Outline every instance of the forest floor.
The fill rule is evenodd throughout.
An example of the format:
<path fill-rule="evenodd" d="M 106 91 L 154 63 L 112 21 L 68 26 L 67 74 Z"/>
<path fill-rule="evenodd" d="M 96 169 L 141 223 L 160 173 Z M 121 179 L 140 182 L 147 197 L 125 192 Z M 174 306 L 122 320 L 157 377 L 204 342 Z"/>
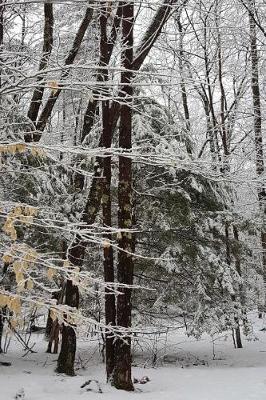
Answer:
<path fill-rule="evenodd" d="M 120 400 L 129 400 L 133 399 L 148 400 L 266 400 L 266 332 L 261 330 L 263 322 L 259 319 L 255 325 L 253 340 L 243 339 L 243 349 L 234 349 L 230 333 L 218 336 L 214 341 L 207 335 L 198 340 L 187 338 L 181 330 L 168 334 L 167 341 L 165 335 L 158 337 L 156 341 L 146 341 L 142 346 L 144 353 L 140 353 L 140 347 L 136 348 L 138 352 L 134 359 L 133 377 L 139 379 L 147 375 L 150 380 L 147 384 L 135 384 L 136 392 L 128 393 L 116 390 L 105 383 L 105 377 L 104 364 L 100 362 L 100 358 L 96 341 L 85 342 L 79 343 L 77 370 L 77 375 L 73 377 L 59 375 L 54 372 L 57 356 L 45 353 L 46 343 L 41 335 L 33 334 L 32 343 L 37 342 L 33 348 L 39 352 L 25 355 L 14 340 L 6 355 L 0 355 L 0 361 L 9 361 L 13 364 L 8 367 L 0 366 L 0 400 L 14 399 L 17 393 L 25 391 L 25 400 Z M 81 384 L 90 379 L 94 379 L 98 382 L 103 393 L 98 393 L 98 388 L 94 381 L 88 388 L 92 390 L 81 389 Z M 151 367 L 151 360 L 156 353 L 157 357 L 156 367 Z"/>

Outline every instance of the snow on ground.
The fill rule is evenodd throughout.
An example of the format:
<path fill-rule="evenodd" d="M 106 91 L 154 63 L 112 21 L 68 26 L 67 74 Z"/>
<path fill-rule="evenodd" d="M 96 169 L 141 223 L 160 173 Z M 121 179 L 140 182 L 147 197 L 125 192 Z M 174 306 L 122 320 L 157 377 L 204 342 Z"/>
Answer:
<path fill-rule="evenodd" d="M 78 369 L 76 377 L 70 377 L 59 375 L 54 372 L 57 356 L 44 353 L 47 344 L 40 335 L 34 335 L 33 340 L 37 342 L 34 348 L 39 352 L 22 357 L 21 349 L 14 342 L 7 355 L 0 355 L 0 361 L 12 361 L 12 366 L 8 367 L 0 366 L 0 400 L 14 399 L 17 392 L 23 388 L 25 392 L 25 400 L 114 400 L 129 400 L 134 399 L 147 400 L 266 400 L 266 332 L 260 331 L 263 322 L 259 321 L 256 325 L 255 336 L 259 339 L 250 341 L 243 339 L 244 349 L 233 349 L 231 334 L 222 335 L 215 342 L 214 347 L 211 338 L 206 335 L 199 340 L 188 338 L 180 331 L 169 336 L 167 342 L 160 348 L 157 366 L 153 368 L 145 361 L 149 360 L 151 353 L 141 357 L 137 355 L 134 362 L 133 376 L 137 378 L 147 376 L 151 379 L 146 385 L 136 384 L 136 392 L 130 393 L 116 390 L 105 383 L 104 365 L 100 363 L 96 342 L 79 344 L 78 358 L 86 365 L 86 369 Z M 97 386 L 91 385 L 92 390 L 88 392 L 80 387 L 87 379 L 95 379 L 99 381 L 103 393 L 97 393 Z"/>

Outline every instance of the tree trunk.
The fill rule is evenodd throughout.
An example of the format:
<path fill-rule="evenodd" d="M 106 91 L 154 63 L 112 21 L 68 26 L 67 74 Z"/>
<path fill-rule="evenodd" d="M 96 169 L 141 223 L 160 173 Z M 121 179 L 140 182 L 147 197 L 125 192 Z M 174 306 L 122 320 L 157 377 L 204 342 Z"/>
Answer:
<path fill-rule="evenodd" d="M 109 157 L 104 160 L 104 170 L 105 182 L 103 196 L 103 220 L 104 226 L 109 227 L 111 226 L 111 194 L 110 190 L 111 176 L 111 158 Z M 114 336 L 113 332 L 108 332 L 108 328 L 107 328 L 105 336 L 106 364 L 107 381 L 111 380 L 114 368 L 114 359 L 115 355 L 114 340 Z M 104 248 L 104 279 L 106 283 L 110 283 L 114 282 L 114 271 L 113 248 L 108 243 L 111 239 L 111 235 L 106 234 L 107 244 Z M 116 322 L 116 311 L 115 296 L 110 289 L 106 288 L 105 291 L 105 320 L 106 326 L 114 326 Z"/>
<path fill-rule="evenodd" d="M 61 348 L 58 360 L 56 372 L 61 373 L 65 373 L 66 375 L 73 376 L 75 375 L 74 366 L 75 357 L 76 349 L 76 334 L 74 329 L 70 326 L 63 324 L 62 333 L 62 341 Z"/>
<path fill-rule="evenodd" d="M 45 333 L 45 337 L 48 341 L 50 339 L 51 331 L 52 331 L 53 321 L 51 317 L 50 309 L 49 308 L 46 324 Z"/>
<path fill-rule="evenodd" d="M 175 0 L 165 0 L 163 5 L 161 5 L 146 32 L 140 46 L 137 50 L 136 58 L 133 63 L 133 54 L 132 45 L 126 52 L 124 67 L 130 70 L 122 73 L 122 82 L 126 83 L 130 81 L 132 77 L 131 69 L 137 70 L 141 67 L 155 42 L 158 38 L 164 25 L 169 17 L 173 4 L 175 4 Z M 103 193 L 103 185 L 101 180 L 99 180 L 103 173 L 103 166 L 102 157 L 96 157 L 96 161 L 94 165 L 94 173 L 86 204 L 81 217 L 81 223 L 84 222 L 89 225 L 93 224 L 100 208 L 101 201 Z M 69 259 L 71 264 L 81 266 L 83 261 L 86 244 L 78 234 L 70 250 Z M 109 113 L 110 141 L 117 123 L 120 110 L 120 103 L 112 102 Z M 120 128 L 121 132 L 129 127 L 130 133 L 130 147 L 121 145 L 120 147 L 131 148 L 131 107 L 125 104 L 121 115 L 124 122 Z M 122 7 L 120 2 L 117 12 L 117 17 L 114 22 L 111 35 L 109 42 L 108 57 L 106 64 L 109 62 L 111 53 L 113 48 L 112 44 L 116 39 Z M 125 372 L 125 379 L 126 383 L 119 379 L 119 371 L 123 369 L 123 365 L 117 361 L 120 366 L 116 369 L 117 373 L 116 386 L 133 390 L 133 385 L 131 379 L 131 373 Z M 122 273 L 118 273 L 118 279 L 131 282 L 133 278 L 133 272 L 130 272 L 133 267 L 132 257 L 126 257 L 126 263 L 128 260 L 129 268 L 129 277 L 123 278 L 122 265 L 120 269 Z M 126 301 L 127 314 L 129 312 L 130 318 L 125 318 L 125 325 L 131 320 L 131 306 L 130 302 L 131 296 L 131 290 L 125 290 L 126 294 L 125 298 L 129 299 L 129 303 Z M 125 357 L 127 368 L 130 372 L 131 364 L 130 338 L 128 338 L 127 349 Z M 83 127 L 82 140 L 84 140 L 92 126 L 92 118 L 89 118 L 90 122 Z M 132 87 L 126 85 L 118 96 L 119 97 L 128 96 L 132 91 Z M 55 103 L 52 98 L 49 106 L 49 98 L 46 103 L 50 113 Z M 133 14 L 129 21 L 124 21 L 124 30 L 126 25 L 133 27 Z M 126 246 L 125 238 L 128 234 L 127 240 L 130 242 L 129 234 L 124 233 L 122 243 Z M 93 106 L 91 110 L 93 114 L 97 108 L 97 101 L 93 101 Z M 39 119 L 41 126 L 37 128 L 42 130 L 44 126 L 41 115 Z M 131 178 L 131 163 L 129 158 L 128 160 L 130 167 L 128 171 Z M 130 114 L 130 126 L 127 125 L 128 117 L 126 114 Z M 101 136 L 99 146 L 103 147 L 103 139 Z M 118 353 L 122 357 L 123 355 L 123 347 Z M 131 185 L 128 194 L 131 198 Z M 35 137 L 34 140 L 39 140 L 41 136 Z M 129 8 L 133 6 L 130 4 L 124 7 Z M 123 308 L 121 299 L 121 305 L 117 309 Z M 63 332 L 63 336 L 67 336 L 67 332 Z M 129 36 L 134 34 L 131 29 Z M 120 161 L 124 158 L 126 157 L 120 157 Z M 123 169 L 121 163 L 120 170 Z M 60 89 L 57 92 L 59 96 Z M 125 165 L 125 170 L 127 169 L 127 165 Z M 124 342 L 120 341 L 122 346 Z M 117 323 L 120 325 L 118 318 Z M 125 218 L 125 222 L 129 220 Z M 122 195 L 120 193 L 120 200 Z"/>
<path fill-rule="evenodd" d="M 124 85 L 123 90 L 125 94 L 124 101 L 121 107 L 119 137 L 119 146 L 123 152 L 130 151 L 132 146 L 131 142 L 132 130 L 132 96 L 133 92 L 131 83 L 132 77 L 133 45 L 133 36 L 134 8 L 133 3 L 124 3 L 122 13 L 122 67 L 126 70 L 121 75 L 121 81 Z M 117 325 L 123 332 L 118 332 L 118 336 L 115 343 L 115 365 L 113 377 L 113 383 L 116 388 L 131 391 L 134 389 L 131 377 L 131 339 L 127 331 L 131 326 L 131 293 L 132 289 L 129 287 L 119 287 L 120 294 L 117 297 Z M 118 196 L 118 227 L 123 230 L 128 230 L 132 228 L 132 162 L 130 158 L 125 156 L 119 156 L 119 173 Z M 117 274 L 118 282 L 127 285 L 133 285 L 132 234 L 128 232 L 122 231 L 119 241 L 118 261 Z"/>
<path fill-rule="evenodd" d="M 262 129 L 261 108 L 261 104 L 259 80 L 259 63 L 257 46 L 256 25 L 254 19 L 250 13 L 249 14 L 250 35 L 252 74 L 251 78 L 253 103 L 253 113 L 254 123 L 255 145 L 256 169 L 259 181 L 258 183 L 257 190 L 259 203 L 262 215 L 262 228 L 261 235 L 262 257 L 263 273 L 264 293 L 264 305 L 263 309 L 265 314 L 266 308 L 266 234 L 264 226 L 264 222 L 266 215 L 266 207 L 265 203 L 266 199 L 266 195 L 265 184 L 263 183 L 264 169 L 265 171 L 264 159 Z M 250 8 L 254 11 L 255 4 L 253 0 L 250 0 Z"/>
<path fill-rule="evenodd" d="M 188 154 L 192 155 L 193 150 L 192 147 L 191 129 L 190 116 L 188 104 L 188 99 L 186 86 L 185 79 L 184 60 L 185 58 L 183 44 L 183 38 L 184 36 L 183 29 L 181 21 L 181 13 L 182 12 L 178 13 L 177 22 L 179 34 L 179 62 L 180 82 L 180 86 L 182 98 L 182 102 L 184 113 L 186 124 L 186 134 L 185 143 Z"/>
<path fill-rule="evenodd" d="M 2 64 L 2 57 L 4 38 L 4 0 L 0 0 L 0 64 Z M 2 86 L 2 69 L 0 65 L 0 89 Z M 1 104 L 1 100 L 0 98 L 0 102 Z"/>
<path fill-rule="evenodd" d="M 39 67 L 39 72 L 47 68 L 49 59 L 52 51 L 53 43 L 53 28 L 54 24 L 53 9 L 53 4 L 45 2 L 44 5 L 44 34 L 43 41 L 44 39 L 43 47 L 43 51 L 42 56 Z M 42 82 L 44 76 L 39 75 L 37 79 L 37 85 L 33 93 L 33 94 L 28 112 L 28 118 L 35 124 L 41 104 L 44 90 L 44 82 Z"/>
<path fill-rule="evenodd" d="M 234 343 L 236 348 L 242 348 L 241 335 L 240 327 L 239 322 L 239 318 L 237 314 L 236 295 L 232 293 L 231 298 L 231 299 L 235 309 L 236 309 L 236 313 L 234 319 L 235 325 L 232 330 L 233 332 L 234 339 Z M 229 226 L 230 225 L 226 224 L 225 229 L 226 249 L 227 262 L 229 266 L 231 263 L 231 250 L 230 241 L 229 230 Z"/>
<path fill-rule="evenodd" d="M 4 323 L 3 310 L 1 307 L 0 312 L 0 353 L 4 352 L 3 351 L 2 346 L 2 339 L 3 333 Z"/>
<path fill-rule="evenodd" d="M 241 339 L 241 333 L 239 323 L 239 321 L 237 321 L 237 325 L 234 330 L 235 334 L 236 347 L 239 348 L 243 348 L 242 342 Z"/>
<path fill-rule="evenodd" d="M 44 130 L 52 113 L 53 109 L 62 90 L 60 86 L 56 91 L 50 94 L 42 110 L 38 120 L 36 123 L 36 129 L 40 132 L 35 132 L 31 130 L 29 132 L 25 133 L 24 138 L 26 142 L 37 142 L 41 139 L 42 133 Z M 85 15 L 80 25 L 76 35 L 72 46 L 65 61 L 65 67 L 72 65 L 77 55 L 83 39 L 89 25 L 92 19 L 93 15 L 93 10 L 90 6 L 86 10 Z M 66 68 L 61 75 L 60 80 L 66 79 L 69 73 L 70 69 Z M 33 106 L 31 104 L 30 108 Z"/>
<path fill-rule="evenodd" d="M 108 11 L 106 7 L 103 7 L 101 11 L 100 20 L 100 28 L 101 32 L 100 45 L 100 66 L 107 68 L 101 71 L 101 78 L 104 82 L 108 82 L 108 65 L 110 58 L 112 46 L 110 47 L 114 38 L 107 38 L 107 27 Z M 103 187 L 102 205 L 103 217 L 103 225 L 108 228 L 112 226 L 111 201 L 111 177 L 112 173 L 111 168 L 111 156 L 103 157 L 103 176 L 104 180 Z M 110 234 L 106 234 L 106 244 L 104 247 L 104 279 L 106 283 L 114 283 L 114 271 L 113 248 L 109 245 L 112 238 Z M 114 368 L 114 359 L 115 355 L 114 340 L 114 333 L 107 328 L 105 334 L 106 369 L 107 381 L 111 380 Z M 110 122 L 109 100 L 104 100 L 102 103 L 102 145 L 107 149 L 111 147 L 112 137 Z M 115 296 L 110 289 L 106 288 L 105 291 L 105 320 L 106 326 L 114 326 L 116 322 L 116 311 Z M 121 14 L 121 9 L 119 11 Z"/>
<path fill-rule="evenodd" d="M 65 321 L 63 324 L 62 333 L 62 343 L 60 352 L 57 364 L 56 372 L 60 373 L 64 373 L 70 376 L 75 376 L 74 367 L 76 348 L 76 339 L 75 326 L 67 322 L 67 315 L 64 315 Z M 74 285 L 71 280 L 67 280 L 65 288 L 65 304 L 71 307 L 78 308 L 79 304 L 79 294 L 78 287 Z"/>

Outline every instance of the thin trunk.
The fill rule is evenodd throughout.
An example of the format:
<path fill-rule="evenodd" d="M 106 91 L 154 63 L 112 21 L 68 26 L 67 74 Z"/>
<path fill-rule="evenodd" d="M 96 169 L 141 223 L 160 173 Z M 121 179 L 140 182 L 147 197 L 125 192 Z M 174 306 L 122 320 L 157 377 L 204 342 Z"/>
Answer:
<path fill-rule="evenodd" d="M 132 99 L 133 91 L 131 83 L 133 74 L 132 70 L 133 52 L 133 35 L 134 13 L 134 7 L 133 3 L 125 3 L 123 7 L 122 32 L 122 67 L 126 70 L 121 75 L 121 81 L 125 95 L 123 103 L 121 106 L 119 136 L 119 146 L 122 151 L 130 151 L 132 146 L 131 140 L 132 132 Z M 131 339 L 127 331 L 131 326 L 131 295 L 132 289 L 129 287 L 119 287 L 120 294 L 117 297 L 117 324 L 124 332 L 118 332 L 118 336 L 115 343 L 115 366 L 113 376 L 113 383 L 116 388 L 130 391 L 134 390 L 131 375 Z M 119 156 L 119 163 L 118 204 L 118 228 L 127 230 L 132 228 L 132 163 L 131 158 L 124 156 Z M 133 279 L 132 234 L 127 232 L 122 231 L 119 244 L 117 274 L 118 282 L 127 285 L 133 285 Z"/>
<path fill-rule="evenodd" d="M 234 337 L 234 343 L 236 348 L 242 348 L 241 335 L 239 322 L 239 318 L 237 314 L 236 296 L 237 295 L 233 294 L 231 296 L 232 302 L 236 311 L 235 318 L 234 316 L 235 325 L 232 330 Z M 230 241 L 229 230 L 229 226 L 230 225 L 226 224 L 225 229 L 226 248 L 227 264 L 230 265 L 231 263 L 231 252 Z"/>
<path fill-rule="evenodd" d="M 45 334 L 45 339 L 48 340 L 50 339 L 51 331 L 52 331 L 53 321 L 51 317 L 51 314 L 49 309 L 46 323 Z"/>
<path fill-rule="evenodd" d="M 218 127 L 214 107 L 213 91 L 212 86 L 210 72 L 211 74 L 212 65 L 209 58 L 209 45 L 211 44 L 207 43 L 208 37 L 208 33 L 210 32 L 210 28 L 208 24 L 208 20 L 209 14 L 204 18 L 204 31 L 203 29 L 204 37 L 204 45 L 203 43 L 204 55 L 205 72 L 207 88 L 206 96 L 207 94 L 208 114 L 208 118 L 210 126 L 209 135 L 210 133 L 210 146 L 214 146 L 214 150 L 216 153 L 216 157 L 219 163 L 221 162 L 221 158 L 218 140 Z M 216 166 L 212 167 L 217 168 L 217 164 Z"/>
<path fill-rule="evenodd" d="M 184 56 L 183 39 L 184 35 L 181 20 L 180 13 L 178 16 L 177 22 L 179 34 L 179 61 L 180 81 L 180 85 L 182 100 L 182 102 L 184 113 L 186 124 L 186 136 L 185 141 L 186 147 L 188 154 L 192 155 L 192 141 L 190 136 L 191 130 L 190 115 L 189 111 L 187 93 L 185 80 L 184 61 Z"/>
<path fill-rule="evenodd" d="M 218 77 L 220 89 L 220 121 L 221 129 L 220 127 L 223 149 L 224 161 L 224 165 L 221 167 L 224 172 L 228 171 L 230 167 L 228 163 L 228 157 L 230 153 L 230 144 L 228 132 L 226 128 L 226 123 L 227 103 L 225 91 L 223 81 L 222 48 L 220 29 L 220 23 L 218 15 L 219 15 L 219 11 L 216 6 L 216 14 L 215 12 L 216 20 L 217 39 L 218 55 Z"/>
<path fill-rule="evenodd" d="M 246 297 L 242 281 L 239 285 L 240 302 L 242 307 L 242 315 L 243 325 L 247 332 L 248 328 L 248 322 L 246 306 Z M 236 253 L 235 258 L 236 265 L 236 270 L 240 278 L 242 279 L 242 275 L 241 262 L 240 258 Z M 238 230 L 236 226 L 233 226 L 233 230 L 234 240 L 238 242 L 239 244 L 239 235 Z"/>
<path fill-rule="evenodd" d="M 4 352 L 3 351 L 2 346 L 2 338 L 3 334 L 4 322 L 3 312 L 3 308 L 1 308 L 0 311 L 0 353 Z"/>
<path fill-rule="evenodd" d="M 204 105 L 204 109 L 206 118 L 206 143 L 209 142 L 210 146 L 210 151 L 212 163 L 212 167 L 215 171 L 217 168 L 217 154 L 215 142 L 214 137 L 214 132 L 213 134 L 214 129 L 211 121 L 209 103 L 207 98 L 202 97 Z M 201 155 L 202 154 L 198 155 L 201 156 Z"/>
<path fill-rule="evenodd" d="M 220 90 L 220 111 L 221 133 L 223 150 L 223 154 L 224 162 L 221 166 L 221 174 L 229 173 L 230 171 L 229 154 L 230 156 L 230 145 L 229 134 L 226 128 L 225 119 L 225 114 L 227 111 L 227 103 L 225 89 L 224 91 L 223 76 L 222 51 L 219 18 L 218 2 L 217 1 L 215 10 L 216 12 L 216 20 L 218 55 L 218 75 Z M 239 321 L 239 317 L 237 313 L 236 295 L 231 296 L 235 309 L 236 307 L 236 314 L 234 318 L 235 322 L 235 325 L 233 329 L 233 333 L 235 336 L 235 344 L 236 348 L 242 348 L 241 334 Z M 229 229 L 229 224 L 226 223 L 225 229 L 227 261 L 228 265 L 232 264 L 231 263 L 231 251 Z M 241 277 L 241 269 L 239 256 L 236 260 L 236 269 Z M 234 237 L 238 239 L 238 233 L 235 227 L 233 227 Z"/>
<path fill-rule="evenodd" d="M 0 0 L 0 65 L 2 60 L 2 58 L 1 57 L 3 48 L 4 36 L 4 0 Z M 4 324 L 4 318 L 3 314 L 4 310 L 2 307 L 0 310 L 0 353 L 4 352 L 3 351 L 2 346 L 2 340 Z M 0 89 L 2 85 L 2 69 L 0 66 Z M 1 99 L 0 101 L 1 103 Z"/>

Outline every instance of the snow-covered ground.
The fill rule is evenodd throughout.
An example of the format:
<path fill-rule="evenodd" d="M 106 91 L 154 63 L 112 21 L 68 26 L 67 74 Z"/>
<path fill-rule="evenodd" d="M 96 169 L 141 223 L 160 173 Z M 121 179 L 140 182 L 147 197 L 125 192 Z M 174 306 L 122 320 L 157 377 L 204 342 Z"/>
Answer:
<path fill-rule="evenodd" d="M 41 335 L 34 335 L 33 340 L 37 342 L 34 348 L 39 352 L 22 357 L 21 347 L 16 349 L 14 342 L 7 355 L 0 355 L 0 361 L 9 361 L 13 364 L 8 367 L 0 366 L 0 400 L 14 399 L 16 394 L 23 388 L 25 393 L 25 400 L 83 400 L 88 399 L 99 400 L 127 400 L 131 399 L 150 400 L 266 400 L 266 332 L 260 330 L 262 326 L 262 321 L 257 321 L 254 333 L 258 340 L 249 341 L 243 338 L 244 348 L 238 350 L 233 348 L 231 335 L 222 335 L 216 340 L 214 346 L 210 337 L 205 336 L 199 340 L 188 338 L 180 331 L 169 336 L 166 344 L 161 336 L 162 345 L 158 354 L 158 362 L 156 367 L 152 368 L 147 361 L 152 354 L 135 358 L 133 372 L 135 378 L 146 376 L 150 377 L 150 382 L 142 385 L 136 384 L 136 392 L 130 393 L 116 390 L 105 383 L 104 365 L 100 363 L 96 342 L 79 344 L 78 357 L 87 369 L 78 369 L 76 377 L 70 377 L 59 375 L 54 372 L 57 356 L 45 354 L 46 342 L 41 339 Z M 94 379 L 98 381 L 103 392 L 99 394 L 96 385 L 90 385 L 92 391 L 79 388 L 87 379 Z"/>

